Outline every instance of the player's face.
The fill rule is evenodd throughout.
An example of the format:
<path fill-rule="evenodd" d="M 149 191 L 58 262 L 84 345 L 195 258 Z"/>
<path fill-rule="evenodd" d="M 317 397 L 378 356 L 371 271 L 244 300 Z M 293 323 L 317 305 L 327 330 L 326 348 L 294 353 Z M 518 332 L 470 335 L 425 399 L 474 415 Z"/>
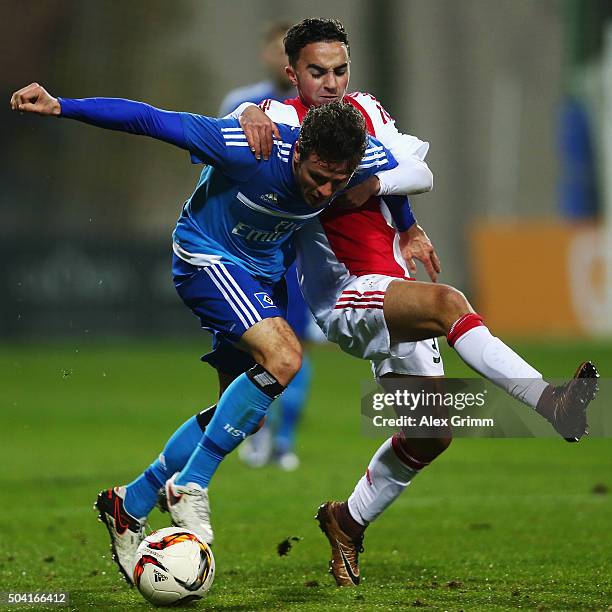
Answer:
<path fill-rule="evenodd" d="M 308 44 L 301 50 L 296 65 L 287 67 L 287 73 L 293 85 L 297 87 L 300 98 L 307 107 L 320 105 L 342 99 L 347 89 L 350 76 L 350 63 L 346 45 L 337 41 L 332 42 L 321 42 Z"/>
<path fill-rule="evenodd" d="M 304 199 L 311 207 L 318 208 L 324 206 L 334 195 L 345 187 L 351 178 L 353 171 L 349 167 L 348 162 L 334 163 L 324 162 L 313 152 L 305 159 L 301 159 L 296 151 L 294 162 L 294 173 Z"/>

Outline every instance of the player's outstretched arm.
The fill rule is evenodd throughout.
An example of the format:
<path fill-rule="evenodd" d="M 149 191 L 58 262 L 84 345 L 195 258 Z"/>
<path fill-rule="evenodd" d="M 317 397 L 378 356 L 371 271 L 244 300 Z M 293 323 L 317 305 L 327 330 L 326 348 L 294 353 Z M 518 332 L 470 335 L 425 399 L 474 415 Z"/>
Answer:
<path fill-rule="evenodd" d="M 13 93 L 11 97 L 10 104 L 13 111 L 26 112 L 50 116 L 59 116 L 61 112 L 61 107 L 59 101 L 48 93 L 42 86 L 37 83 L 32 83 Z"/>
<path fill-rule="evenodd" d="M 34 83 L 14 93 L 10 102 L 13 109 L 47 115 L 54 115 L 82 122 L 102 128 L 155 138 L 189 151 L 194 162 L 209 164 L 231 176 L 235 175 L 243 179 L 257 170 L 257 164 L 250 154 L 242 155 L 238 147 L 226 147 L 226 136 L 223 129 L 236 129 L 238 123 L 235 119 L 220 120 L 201 115 L 163 110 L 141 102 L 119 98 L 93 98 L 75 99 L 59 97 L 55 98 L 39 85 Z"/>
<path fill-rule="evenodd" d="M 44 115 L 52 115 L 81 121 L 98 127 L 152 137 L 186 149 L 190 150 L 189 142 L 186 138 L 179 113 L 161 110 L 141 102 L 117 98 L 94 98 L 76 99 L 53 97 L 39 84 L 33 83 L 15 92 L 10 99 L 13 110 Z"/>

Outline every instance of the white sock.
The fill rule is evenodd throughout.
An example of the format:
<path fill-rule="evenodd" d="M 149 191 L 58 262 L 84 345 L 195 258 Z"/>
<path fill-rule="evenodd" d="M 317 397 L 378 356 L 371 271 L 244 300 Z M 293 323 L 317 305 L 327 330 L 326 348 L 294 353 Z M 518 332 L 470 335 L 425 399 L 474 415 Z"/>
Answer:
<path fill-rule="evenodd" d="M 392 447 L 391 437 L 381 445 L 372 458 L 365 474 L 358 482 L 348 501 L 348 506 L 351 516 L 359 523 L 365 526 L 376 518 L 396 499 L 409 484 L 419 470 L 411 468 L 400 460 Z"/>
<path fill-rule="evenodd" d="M 535 408 L 544 390 L 549 385 L 542 378 L 542 374 L 526 362 L 498 338 L 493 336 L 485 325 L 479 325 L 468 330 L 455 341 L 453 347 L 464 361 L 480 374 L 504 389 L 514 397 Z"/>

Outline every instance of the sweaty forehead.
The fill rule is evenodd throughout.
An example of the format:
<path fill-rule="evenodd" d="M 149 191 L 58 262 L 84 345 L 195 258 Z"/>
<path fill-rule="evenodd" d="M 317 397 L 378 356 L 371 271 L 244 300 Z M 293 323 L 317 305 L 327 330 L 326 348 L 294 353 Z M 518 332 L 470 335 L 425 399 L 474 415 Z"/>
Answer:
<path fill-rule="evenodd" d="M 313 64 L 328 69 L 336 68 L 348 62 L 348 54 L 346 45 L 338 41 L 324 42 L 311 43 L 305 46 L 300 52 L 298 63 L 304 66 Z"/>

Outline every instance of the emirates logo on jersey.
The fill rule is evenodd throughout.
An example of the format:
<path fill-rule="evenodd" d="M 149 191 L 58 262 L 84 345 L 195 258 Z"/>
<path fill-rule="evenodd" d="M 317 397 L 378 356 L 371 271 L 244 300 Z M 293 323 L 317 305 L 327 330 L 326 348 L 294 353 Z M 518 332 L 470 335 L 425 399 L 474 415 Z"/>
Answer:
<path fill-rule="evenodd" d="M 261 196 L 260 199 L 267 203 L 275 205 L 279 204 L 278 203 L 278 198 L 277 194 L 270 192 L 272 193 L 268 193 Z"/>

